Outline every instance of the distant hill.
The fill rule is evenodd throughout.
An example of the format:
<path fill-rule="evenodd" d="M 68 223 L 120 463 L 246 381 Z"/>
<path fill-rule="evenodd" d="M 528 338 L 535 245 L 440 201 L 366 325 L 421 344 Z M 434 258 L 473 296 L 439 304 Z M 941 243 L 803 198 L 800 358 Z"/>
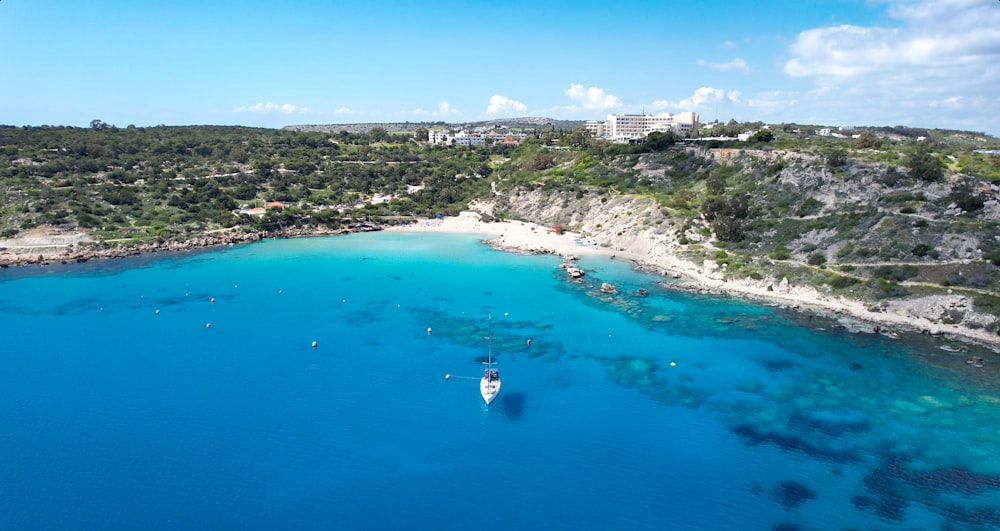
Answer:
<path fill-rule="evenodd" d="M 346 131 L 350 133 L 365 133 L 375 128 L 382 128 L 391 133 L 410 133 L 421 127 L 436 130 L 447 128 L 473 129 L 482 127 L 491 128 L 499 125 L 514 130 L 534 130 L 552 127 L 563 130 L 572 130 L 585 124 L 584 120 L 559 120 L 543 117 L 522 117 L 518 118 L 507 118 L 484 121 L 453 123 L 447 123 L 442 121 L 430 122 L 359 123 L 343 124 L 313 124 L 291 125 L 283 127 L 284 130 L 307 132 L 335 132 Z"/>

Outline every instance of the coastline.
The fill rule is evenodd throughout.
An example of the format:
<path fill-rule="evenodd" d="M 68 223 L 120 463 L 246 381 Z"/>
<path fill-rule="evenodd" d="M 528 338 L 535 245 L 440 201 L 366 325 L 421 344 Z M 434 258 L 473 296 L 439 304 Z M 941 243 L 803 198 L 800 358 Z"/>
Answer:
<path fill-rule="evenodd" d="M 343 235 L 355 231 L 320 227 L 286 229 L 280 232 L 225 230 L 213 231 L 185 240 L 152 241 L 130 244 L 119 242 L 108 242 L 104 245 L 97 244 L 80 233 L 66 234 L 56 231 L 39 231 L 21 240 L 0 240 L 0 268 L 17 267 L 55 263 L 86 262 L 91 260 L 112 259 L 151 253 L 188 250 L 210 247 L 249 243 L 272 237 L 286 238 Z"/>
<path fill-rule="evenodd" d="M 520 221 L 482 222 L 476 213 L 468 212 L 458 216 L 422 221 L 414 224 L 385 228 L 392 231 L 469 233 L 484 236 L 484 242 L 498 249 L 512 252 L 566 256 L 599 255 L 627 259 L 637 268 L 679 280 L 665 285 L 683 291 L 740 298 L 776 305 L 799 311 L 808 311 L 838 320 L 849 331 L 864 333 L 878 333 L 891 337 L 902 331 L 921 333 L 984 347 L 1000 353 L 1000 337 L 986 330 L 933 321 L 904 306 L 887 308 L 883 311 L 871 311 L 863 302 L 822 293 L 810 287 L 790 285 L 772 280 L 727 279 L 715 270 L 668 253 L 658 253 L 654 256 L 643 256 L 625 251 L 615 250 L 594 244 L 579 244 L 587 240 L 570 231 L 557 236 L 546 226 Z M 954 301 L 943 300 L 939 303 L 945 307 L 954 306 Z"/>
<path fill-rule="evenodd" d="M 484 222 L 478 213 L 468 211 L 456 216 L 423 220 L 409 224 L 383 227 L 382 230 L 408 232 L 449 232 L 481 235 L 484 242 L 497 249 L 516 253 L 567 256 L 599 255 L 629 260 L 635 268 L 677 280 L 662 285 L 681 291 L 746 299 L 795 311 L 810 312 L 836 320 L 847 330 L 857 333 L 879 333 L 893 338 L 903 331 L 925 334 L 949 340 L 978 345 L 1000 354 L 1000 336 L 983 329 L 927 319 L 927 314 L 942 313 L 961 305 L 964 297 L 956 295 L 940 296 L 930 303 L 920 303 L 921 309 L 907 304 L 890 305 L 881 311 L 872 311 L 864 302 L 826 294 L 808 286 L 791 285 L 785 280 L 730 279 L 708 263 L 700 265 L 669 252 L 660 251 L 647 255 L 607 247 L 573 232 L 555 234 L 547 226 L 521 221 Z M 270 237 L 282 238 L 345 235 L 356 231 L 319 227 L 288 229 L 279 233 L 226 230 L 208 233 L 188 240 L 144 243 L 133 245 L 94 246 L 84 238 L 54 232 L 32 236 L 34 245 L 0 248 L 0 267 L 40 265 L 116 258 L 168 251 L 176 251 L 253 242 Z"/>

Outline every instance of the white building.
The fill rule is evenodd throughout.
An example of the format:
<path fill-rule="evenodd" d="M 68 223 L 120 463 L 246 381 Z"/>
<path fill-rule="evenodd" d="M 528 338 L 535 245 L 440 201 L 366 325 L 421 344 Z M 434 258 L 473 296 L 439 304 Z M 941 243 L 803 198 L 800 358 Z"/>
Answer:
<path fill-rule="evenodd" d="M 447 143 L 450 133 L 447 131 L 428 131 L 428 142 L 431 144 Z"/>
<path fill-rule="evenodd" d="M 456 145 L 486 145 L 486 138 L 478 134 L 468 134 L 463 131 L 458 133 L 452 138 L 452 142 Z"/>
<path fill-rule="evenodd" d="M 664 132 L 671 131 L 683 137 L 694 136 L 698 135 L 698 115 L 690 111 L 679 113 L 659 113 L 654 115 L 638 114 L 609 114 L 606 121 L 587 121 L 586 128 L 598 138 L 606 139 L 619 143 L 624 143 L 644 138 L 652 132 Z"/>
<path fill-rule="evenodd" d="M 496 144 L 500 143 L 509 144 L 516 144 L 528 136 L 523 133 L 512 133 L 508 132 L 488 131 L 484 133 L 468 133 L 464 131 L 453 132 L 449 131 L 428 131 L 428 143 L 433 144 L 460 145 L 465 145 L 478 146 L 490 143 Z"/>

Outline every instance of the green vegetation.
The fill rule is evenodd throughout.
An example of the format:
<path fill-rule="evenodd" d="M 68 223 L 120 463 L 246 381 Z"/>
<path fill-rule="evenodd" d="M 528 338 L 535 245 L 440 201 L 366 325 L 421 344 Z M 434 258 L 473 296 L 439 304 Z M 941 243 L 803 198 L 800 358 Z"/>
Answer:
<path fill-rule="evenodd" d="M 455 214 L 472 198 L 484 195 L 492 169 L 490 155 L 505 153 L 502 147 L 491 151 L 418 146 L 411 135 L 390 135 L 377 127 L 367 134 L 337 133 L 310 133 L 237 127 L 166 127 L 118 129 L 96 121 L 91 129 L 54 127 L 0 128 L 0 148 L 5 156 L 0 161 L 2 230 L 9 236 L 41 224 L 96 229 L 111 236 L 140 238 L 180 236 L 207 229 L 240 226 L 253 230 L 309 224 L 338 226 L 358 217 L 377 216 L 384 220 L 418 215 Z M 259 217 L 237 213 L 268 201 L 280 201 L 288 205 Z M 358 208 L 368 198 L 381 194 L 399 199 Z"/>
<path fill-rule="evenodd" d="M 921 181 L 932 182 L 940 180 L 943 176 L 943 172 L 940 162 L 933 154 L 929 145 L 925 143 L 919 143 L 912 148 L 906 160 L 906 166 L 909 170 L 909 175 Z"/>

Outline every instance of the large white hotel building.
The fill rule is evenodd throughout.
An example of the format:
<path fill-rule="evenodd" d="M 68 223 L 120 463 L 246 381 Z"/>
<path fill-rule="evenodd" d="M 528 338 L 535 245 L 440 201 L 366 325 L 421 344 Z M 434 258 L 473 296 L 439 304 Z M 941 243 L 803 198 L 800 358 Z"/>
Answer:
<path fill-rule="evenodd" d="M 594 134 L 596 138 L 606 139 L 613 142 L 624 143 L 644 138 L 650 133 L 671 131 L 683 137 L 694 136 L 698 135 L 698 116 L 696 112 L 687 111 L 679 113 L 659 113 L 654 115 L 638 114 L 609 114 L 606 121 L 586 121 L 586 128 Z"/>

